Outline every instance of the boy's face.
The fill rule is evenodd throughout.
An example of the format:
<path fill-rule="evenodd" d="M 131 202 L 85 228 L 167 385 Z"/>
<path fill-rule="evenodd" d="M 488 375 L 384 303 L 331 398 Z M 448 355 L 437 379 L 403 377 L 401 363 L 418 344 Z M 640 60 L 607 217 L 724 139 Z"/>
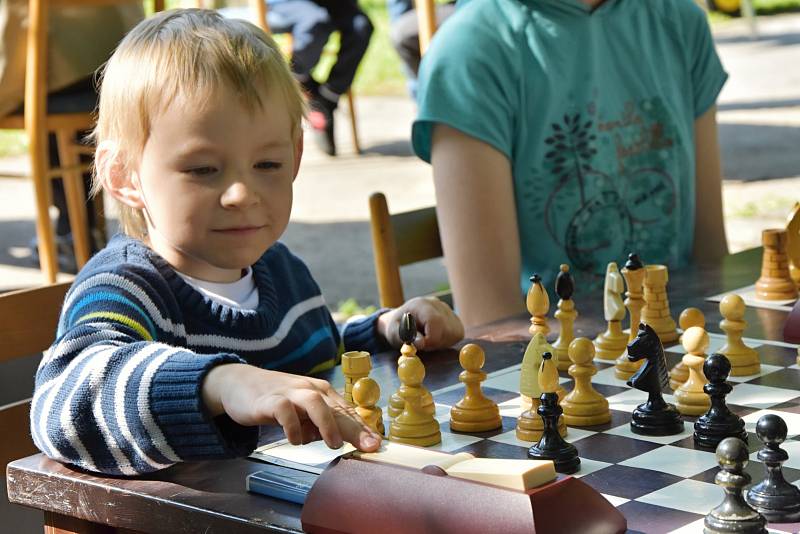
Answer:
<path fill-rule="evenodd" d="M 132 186 L 140 195 L 148 226 L 149 245 L 179 271 L 200 279 L 219 282 L 238 281 L 243 269 L 253 264 L 283 233 L 288 223 L 292 205 L 292 183 L 298 169 L 302 151 L 302 135 L 294 139 L 289 115 L 281 100 L 270 94 L 261 94 L 263 106 L 247 110 L 235 92 L 227 88 L 219 88 L 206 103 L 199 103 L 180 98 L 154 120 L 138 166 L 131 174 Z"/>

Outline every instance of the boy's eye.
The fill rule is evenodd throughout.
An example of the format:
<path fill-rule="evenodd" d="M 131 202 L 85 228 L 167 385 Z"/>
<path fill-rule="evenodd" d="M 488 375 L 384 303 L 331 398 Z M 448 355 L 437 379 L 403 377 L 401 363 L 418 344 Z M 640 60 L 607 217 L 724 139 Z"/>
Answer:
<path fill-rule="evenodd" d="M 263 170 L 271 170 L 278 169 L 282 168 L 282 163 L 275 161 L 262 161 L 255 164 L 255 168 Z"/>
<path fill-rule="evenodd" d="M 201 176 L 209 175 L 217 171 L 214 167 L 207 166 L 205 167 L 196 167 L 188 169 L 185 172 L 192 175 Z"/>

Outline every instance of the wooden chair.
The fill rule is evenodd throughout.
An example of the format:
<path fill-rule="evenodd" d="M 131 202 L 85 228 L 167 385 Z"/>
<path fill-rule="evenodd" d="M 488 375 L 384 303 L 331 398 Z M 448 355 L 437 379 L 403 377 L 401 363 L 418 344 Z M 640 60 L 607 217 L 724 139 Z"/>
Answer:
<path fill-rule="evenodd" d="M 420 56 L 424 55 L 436 30 L 437 26 L 435 7 L 435 0 L 416 0 L 415 5 L 417 10 L 418 26 L 418 35 L 420 47 Z"/>
<path fill-rule="evenodd" d="M 254 16 L 253 23 L 260 27 L 261 29 L 270 34 L 272 33 L 268 22 L 268 10 L 266 0 L 248 0 L 248 4 Z M 347 90 L 348 109 L 351 127 L 352 142 L 356 153 L 361 154 L 362 152 L 359 139 L 353 93 L 352 88 Z M 194 0 L 194 6 L 198 8 L 204 8 L 206 4 L 206 0 Z M 291 34 L 289 34 L 289 47 L 291 50 Z"/>
<path fill-rule="evenodd" d="M 14 292 L 0 295 L 0 364 L 42 352 L 51 345 L 55 338 L 60 310 L 70 283 L 61 283 L 42 287 Z M 38 452 L 30 436 L 29 426 L 30 398 L 22 401 L 0 407 L 0 453 L 0 465 L 5 473 L 5 467 L 8 462 Z"/>
<path fill-rule="evenodd" d="M 398 307 L 405 301 L 400 274 L 400 267 L 421 261 L 443 256 L 435 207 L 431 207 L 390 215 L 385 194 L 377 192 L 369 196 L 370 219 L 376 274 L 381 307 Z"/>
<path fill-rule="evenodd" d="M 87 262 L 91 253 L 86 196 L 82 175 L 89 170 L 91 164 L 81 164 L 80 154 L 93 154 L 93 148 L 74 142 L 78 133 L 90 129 L 94 122 L 91 112 L 47 114 L 47 84 L 48 14 L 50 7 L 129 3 L 131 0 L 29 0 L 24 103 L 24 115 L 14 114 L 0 118 L 0 129 L 24 129 L 28 139 L 28 151 L 36 204 L 36 228 L 38 240 L 40 266 L 47 283 L 55 283 L 58 270 L 58 262 L 53 229 L 49 214 L 49 208 L 52 202 L 51 179 L 60 176 L 63 181 L 69 220 L 72 232 L 76 261 L 79 268 Z M 55 133 L 60 164 L 57 168 L 50 168 L 48 153 L 48 136 L 50 132 Z M 102 197 L 98 196 L 96 202 L 99 224 L 102 228 Z M 156 10 L 163 9 L 163 0 L 154 0 Z"/>

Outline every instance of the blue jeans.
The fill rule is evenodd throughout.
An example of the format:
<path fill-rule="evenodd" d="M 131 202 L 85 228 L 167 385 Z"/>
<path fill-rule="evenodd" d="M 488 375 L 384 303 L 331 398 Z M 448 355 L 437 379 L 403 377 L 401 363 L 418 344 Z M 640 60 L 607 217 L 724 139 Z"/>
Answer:
<path fill-rule="evenodd" d="M 331 70 L 325 85 L 330 92 L 340 95 L 348 90 L 354 78 L 358 66 L 368 46 L 373 27 L 366 14 L 361 11 L 355 0 L 285 0 L 274 3 L 269 2 L 268 19 L 271 29 L 275 33 L 293 33 L 292 68 L 299 81 L 308 87 L 314 84 L 311 77 L 311 71 L 319 61 L 322 51 L 332 32 L 340 31 L 341 43 L 336 62 Z"/>

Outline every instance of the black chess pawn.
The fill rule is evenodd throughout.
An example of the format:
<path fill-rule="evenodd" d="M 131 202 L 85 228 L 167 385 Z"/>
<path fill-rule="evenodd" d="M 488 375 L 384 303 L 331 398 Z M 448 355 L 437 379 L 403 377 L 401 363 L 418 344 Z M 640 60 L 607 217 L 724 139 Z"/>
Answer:
<path fill-rule="evenodd" d="M 694 425 L 694 443 L 699 448 L 713 451 L 725 437 L 737 437 L 747 443 L 747 435 L 744 422 L 740 417 L 730 411 L 725 401 L 726 396 L 732 391 L 732 386 L 726 381 L 731 369 L 731 365 L 726 355 L 715 353 L 707 357 L 703 367 L 704 374 L 709 381 L 703 388 L 704 392 L 710 396 L 711 406 L 707 413 L 698 418 Z"/>
<path fill-rule="evenodd" d="M 559 404 L 557 392 L 543 392 L 540 398 L 542 402 L 537 410 L 543 421 L 543 432 L 540 440 L 529 449 L 528 456 L 533 459 L 540 460 L 552 460 L 556 471 L 565 474 L 575 473 L 580 468 L 580 460 L 576 447 L 562 438 L 558 430 L 558 421 L 563 411 Z M 546 352 L 542 355 L 544 367 L 546 362 L 551 360 L 552 356 L 551 352 Z M 557 384 L 557 374 L 554 379 Z M 542 384 L 540 375 L 540 385 Z"/>
<path fill-rule="evenodd" d="M 716 457 L 721 469 L 715 476 L 715 483 L 723 488 L 725 496 L 721 504 L 712 510 L 704 519 L 704 534 L 721 534 L 725 533 L 750 534 L 766 534 L 766 519 L 746 503 L 743 497 L 743 489 L 750 483 L 751 477 L 743 470 L 748 462 L 748 452 L 747 445 L 739 439 L 734 437 L 728 437 L 721 441 L 716 450 Z"/>
<path fill-rule="evenodd" d="M 757 454 L 757 458 L 765 464 L 766 470 L 766 476 L 764 480 L 750 489 L 746 496 L 747 503 L 757 510 L 771 522 L 795 522 L 800 521 L 800 489 L 785 480 L 782 471 L 782 465 L 788 458 L 788 453 L 779 446 L 787 437 L 787 426 L 783 419 L 773 414 L 768 414 L 760 417 L 756 425 L 756 434 L 764 446 Z"/>
<path fill-rule="evenodd" d="M 403 313 L 399 326 L 399 337 L 404 344 L 412 345 L 415 341 L 417 332 L 415 318 L 409 313 Z"/>
<path fill-rule="evenodd" d="M 556 283 L 555 285 L 556 293 L 561 300 L 570 300 L 574 292 L 574 279 L 568 270 L 561 270 L 556 277 Z"/>

